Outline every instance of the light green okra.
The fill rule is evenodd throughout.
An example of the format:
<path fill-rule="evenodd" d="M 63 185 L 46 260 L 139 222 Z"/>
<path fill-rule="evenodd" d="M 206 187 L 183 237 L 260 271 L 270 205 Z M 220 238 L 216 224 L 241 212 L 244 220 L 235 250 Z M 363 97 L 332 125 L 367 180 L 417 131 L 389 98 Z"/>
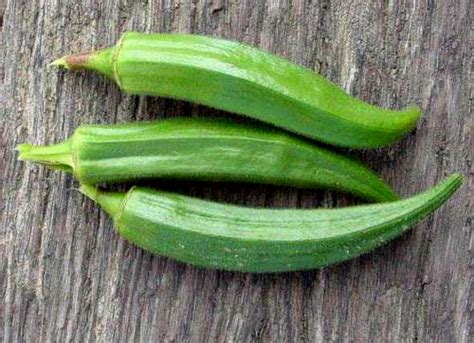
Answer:
<path fill-rule="evenodd" d="M 423 193 L 404 200 L 386 203 L 335 209 L 256 209 L 216 203 L 180 195 L 161 192 L 145 188 L 136 187 L 125 193 L 102 192 L 91 186 L 83 185 L 81 191 L 94 200 L 113 218 L 118 233 L 125 239 L 150 252 L 175 259 L 179 261 L 207 268 L 252 272 L 276 272 L 311 269 L 350 259 L 367 252 L 402 234 L 411 226 L 427 216 L 444 203 L 462 184 L 462 176 L 454 174 L 438 185 Z"/>
<path fill-rule="evenodd" d="M 359 148 L 373 148 L 390 144 L 400 139 L 415 126 L 420 114 L 419 108 L 413 107 L 398 111 L 379 108 L 350 96 L 336 85 L 310 70 L 292 63 L 285 59 L 245 44 L 203 36 L 179 34 L 147 34 L 131 32 L 124 34 L 116 46 L 95 52 L 66 56 L 52 63 L 70 69 L 88 69 L 97 71 L 116 81 L 120 88 L 128 93 L 161 96 L 185 100 L 244 115 L 272 124 L 290 131 L 334 145 Z"/>
<path fill-rule="evenodd" d="M 398 200 L 396 194 L 374 173 L 360 163 L 326 149 L 280 131 L 247 126 L 223 120 L 197 119 L 178 119 L 114 125 L 87 125 L 79 127 L 70 139 L 60 144 L 45 146 L 19 145 L 20 159 L 34 161 L 45 164 L 53 168 L 72 172 L 81 183 L 95 184 L 155 178 L 169 178 L 208 181 L 243 182 L 261 183 L 308 188 L 328 188 L 352 193 L 369 200 L 378 202 Z"/>

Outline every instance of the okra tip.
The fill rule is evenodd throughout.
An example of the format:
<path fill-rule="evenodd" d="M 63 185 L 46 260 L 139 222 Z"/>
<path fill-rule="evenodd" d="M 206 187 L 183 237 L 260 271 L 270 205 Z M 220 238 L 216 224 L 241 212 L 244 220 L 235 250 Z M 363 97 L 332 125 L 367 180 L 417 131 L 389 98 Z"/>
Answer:
<path fill-rule="evenodd" d="M 421 107 L 415 104 L 411 104 L 413 105 L 409 105 L 406 109 L 406 112 L 410 114 L 414 119 L 415 122 L 422 116 L 422 112 Z"/>

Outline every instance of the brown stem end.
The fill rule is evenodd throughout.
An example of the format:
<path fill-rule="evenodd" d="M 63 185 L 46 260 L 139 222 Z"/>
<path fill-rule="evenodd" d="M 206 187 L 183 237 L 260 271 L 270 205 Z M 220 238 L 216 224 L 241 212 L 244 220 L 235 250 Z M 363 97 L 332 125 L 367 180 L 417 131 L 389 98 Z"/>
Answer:
<path fill-rule="evenodd" d="M 90 52 L 87 52 L 83 53 L 65 56 L 54 61 L 49 65 L 52 66 L 56 66 L 62 68 L 69 69 L 71 70 L 84 68 L 88 66 L 88 62 L 89 62 L 92 55 L 92 53 Z"/>

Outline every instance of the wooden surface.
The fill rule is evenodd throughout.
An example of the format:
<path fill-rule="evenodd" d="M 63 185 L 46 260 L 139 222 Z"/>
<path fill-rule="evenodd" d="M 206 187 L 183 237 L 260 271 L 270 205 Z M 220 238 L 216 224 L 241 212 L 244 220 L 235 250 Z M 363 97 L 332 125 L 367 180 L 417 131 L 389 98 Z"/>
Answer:
<path fill-rule="evenodd" d="M 0 339 L 6 342 L 127 341 L 310 341 L 472 342 L 472 244 L 472 179 L 473 125 L 472 24 L 473 9 L 468 0 L 410 1 L 377 0 L 331 1 L 212 1 L 132 0 L 106 1 L 8 0 L 3 6 L 2 60 L 1 127 L 0 308 Z M 234 39 L 267 49 L 323 74 L 354 95 L 377 105 L 399 108 L 417 102 L 425 112 L 415 131 L 393 147 L 366 152 L 351 152 L 375 168 L 404 197 L 426 189 L 453 171 L 464 173 L 469 180 L 445 206 L 400 239 L 356 260 L 319 270 L 275 275 L 253 275 L 202 270 L 153 256 L 120 240 L 107 216 L 75 190 L 77 184 L 70 176 L 16 160 L 15 144 L 26 142 L 41 144 L 58 142 L 69 136 L 78 125 L 86 123 L 112 123 L 182 115 L 222 115 L 216 111 L 177 101 L 122 95 L 114 84 L 94 74 L 61 72 L 46 66 L 58 55 L 113 45 L 123 31 L 131 29 L 149 32 L 191 32 Z M 200 184 L 161 181 L 154 186 L 225 202 L 259 206 L 292 207 L 340 206 L 355 203 L 350 197 L 331 193 L 254 185 Z"/>

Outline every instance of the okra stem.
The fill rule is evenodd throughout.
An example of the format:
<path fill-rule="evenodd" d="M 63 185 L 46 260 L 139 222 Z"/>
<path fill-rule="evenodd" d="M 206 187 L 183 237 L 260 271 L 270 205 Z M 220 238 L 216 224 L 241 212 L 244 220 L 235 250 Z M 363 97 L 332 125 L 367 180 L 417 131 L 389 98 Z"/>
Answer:
<path fill-rule="evenodd" d="M 24 160 L 33 161 L 47 166 L 53 169 L 61 170 L 69 172 L 72 172 L 74 167 L 71 151 L 71 140 L 67 140 L 61 143 L 47 146 L 36 146 L 28 144 L 21 144 L 16 147 L 19 152 L 19 159 Z"/>
<path fill-rule="evenodd" d="M 93 186 L 84 184 L 81 184 L 79 191 L 100 205 L 105 211 L 107 213 L 114 218 L 118 218 L 122 207 L 124 203 L 123 202 L 126 197 L 126 193 L 120 192 L 107 192 L 105 193 Z"/>
<path fill-rule="evenodd" d="M 82 69 L 86 69 L 95 71 L 103 74 L 112 79 L 114 79 L 113 64 L 113 59 L 115 48 L 108 48 L 101 50 L 99 54 L 99 52 L 86 52 L 62 57 L 52 62 L 50 65 L 71 70 Z"/>

